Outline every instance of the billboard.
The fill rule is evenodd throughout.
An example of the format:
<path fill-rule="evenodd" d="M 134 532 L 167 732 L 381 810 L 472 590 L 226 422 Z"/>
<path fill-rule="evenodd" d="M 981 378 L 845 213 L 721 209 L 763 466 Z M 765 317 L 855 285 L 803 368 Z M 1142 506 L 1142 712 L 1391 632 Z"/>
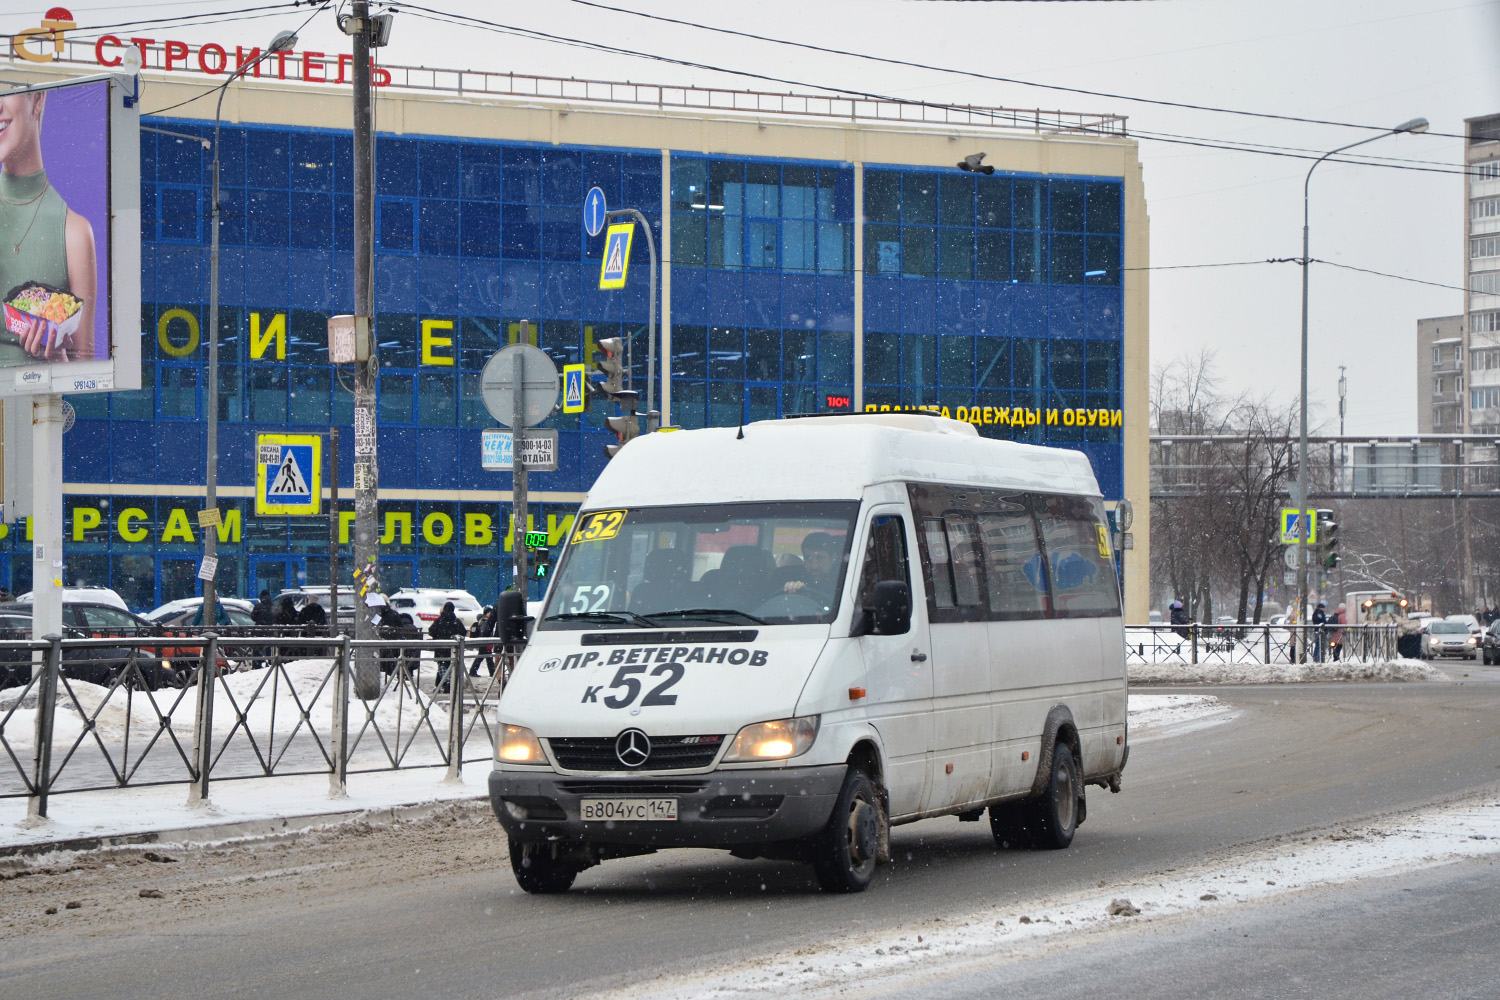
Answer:
<path fill-rule="evenodd" d="M 23 84 L 0 91 L 0 305 L 0 394 L 87 392 L 139 387 L 139 113 L 127 104 L 134 84 L 119 77 L 91 77 L 43 84 Z"/>

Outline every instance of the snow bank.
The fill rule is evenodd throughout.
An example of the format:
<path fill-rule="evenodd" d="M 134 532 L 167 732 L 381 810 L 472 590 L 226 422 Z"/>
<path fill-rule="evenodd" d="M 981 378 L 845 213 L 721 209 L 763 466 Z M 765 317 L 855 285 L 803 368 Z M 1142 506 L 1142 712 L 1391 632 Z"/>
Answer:
<path fill-rule="evenodd" d="M 1365 663 L 1353 662 L 1332 662 L 1297 664 L 1231 663 L 1134 663 L 1127 665 L 1129 680 L 1132 685 L 1269 684 L 1368 681 L 1436 681 L 1449 679 L 1447 675 L 1423 660 L 1401 660 Z"/>

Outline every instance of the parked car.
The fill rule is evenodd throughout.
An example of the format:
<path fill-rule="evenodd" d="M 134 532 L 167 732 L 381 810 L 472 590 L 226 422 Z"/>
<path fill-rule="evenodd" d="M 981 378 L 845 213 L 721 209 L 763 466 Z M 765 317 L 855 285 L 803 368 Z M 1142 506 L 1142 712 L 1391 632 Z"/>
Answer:
<path fill-rule="evenodd" d="M 152 624 L 118 608 L 95 605 L 64 605 L 64 639 L 115 638 L 134 638 L 157 633 Z M 130 646 L 66 649 L 62 663 L 62 675 L 68 678 L 109 687 L 129 665 L 132 653 Z M 191 667 L 174 666 L 169 656 L 173 649 L 152 646 L 137 649 L 134 658 L 147 688 L 182 687 L 191 679 Z M 0 639 L 30 640 L 32 628 L 32 608 L 30 604 L 13 603 L 0 606 Z M 29 680 L 31 655 L 23 650 L 0 652 L 0 687 L 22 686 Z M 117 624 L 125 619 L 109 619 L 118 623 L 112 627 L 104 624 L 107 617 L 104 612 L 125 616 L 130 624 Z"/>
<path fill-rule="evenodd" d="M 110 606 L 128 612 L 130 608 L 114 589 L 103 587 L 63 588 L 63 604 L 76 603 L 84 603 Z M 33 601 L 33 591 L 28 591 L 15 598 L 15 603 L 30 605 Z"/>
<path fill-rule="evenodd" d="M 471 627 L 484 608 L 472 594 L 464 590 L 433 588 L 404 588 L 391 595 L 389 599 L 391 606 L 401 612 L 411 615 L 415 624 L 425 632 L 426 627 L 438 618 L 444 603 L 451 601 L 455 606 L 455 613 L 466 628 Z"/>
<path fill-rule="evenodd" d="M 226 603 L 217 603 L 215 609 L 215 619 L 217 624 L 239 627 L 256 625 L 249 609 L 237 606 L 248 602 L 238 601 L 233 605 Z M 200 601 L 196 607 L 180 610 L 168 616 L 158 619 L 156 623 L 164 627 L 175 629 L 197 628 L 203 626 L 203 609 Z"/>
<path fill-rule="evenodd" d="M 1500 620 L 1487 626 L 1481 638 L 1481 652 L 1483 663 L 1487 665 L 1500 664 Z"/>
<path fill-rule="evenodd" d="M 1448 656 L 1457 656 L 1467 659 L 1478 658 L 1479 641 L 1478 637 L 1470 633 L 1467 624 L 1459 620 L 1442 619 L 1429 622 L 1422 640 L 1421 652 L 1424 659 Z"/>
<path fill-rule="evenodd" d="M 148 620 L 158 622 L 179 618 L 185 613 L 202 607 L 203 597 L 189 597 L 168 602 L 142 616 Z M 220 596 L 216 600 L 216 605 L 240 610 L 248 614 L 253 608 L 253 602 L 239 598 Z"/>

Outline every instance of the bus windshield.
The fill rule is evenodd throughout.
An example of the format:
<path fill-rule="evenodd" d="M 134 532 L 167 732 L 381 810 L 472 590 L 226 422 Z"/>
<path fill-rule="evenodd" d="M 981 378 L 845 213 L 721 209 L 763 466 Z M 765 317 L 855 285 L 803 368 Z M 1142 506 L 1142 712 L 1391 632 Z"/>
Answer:
<path fill-rule="evenodd" d="M 694 625 L 824 623 L 834 620 L 848 559 L 857 501 L 785 501 L 772 502 L 598 510 L 579 513 L 538 627 L 542 629 L 582 629 Z"/>

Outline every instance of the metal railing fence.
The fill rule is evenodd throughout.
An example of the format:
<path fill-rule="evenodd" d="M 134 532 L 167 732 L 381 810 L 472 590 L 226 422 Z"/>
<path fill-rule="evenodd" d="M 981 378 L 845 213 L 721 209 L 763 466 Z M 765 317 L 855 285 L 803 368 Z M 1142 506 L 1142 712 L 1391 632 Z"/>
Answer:
<path fill-rule="evenodd" d="M 1129 625 L 1125 628 L 1127 664 L 1186 663 L 1245 663 L 1288 664 L 1306 662 L 1342 662 L 1373 663 L 1398 659 L 1398 627 L 1390 624 L 1362 625 L 1283 625 L 1255 624 L 1205 625 L 1196 623 L 1176 626 L 1165 624 Z"/>
<path fill-rule="evenodd" d="M 212 781 L 327 773 L 333 794 L 344 792 L 349 773 L 441 766 L 455 779 L 463 763 L 489 760 L 493 750 L 496 705 L 515 654 L 490 637 L 446 641 L 295 636 L 243 628 L 234 635 L 25 640 L 0 640 L 0 798 L 28 797 L 31 815 L 46 816 L 50 795 L 113 788 L 188 783 L 191 799 L 208 799 Z M 377 695 L 358 698 L 352 676 L 366 665 L 379 676 Z"/>

